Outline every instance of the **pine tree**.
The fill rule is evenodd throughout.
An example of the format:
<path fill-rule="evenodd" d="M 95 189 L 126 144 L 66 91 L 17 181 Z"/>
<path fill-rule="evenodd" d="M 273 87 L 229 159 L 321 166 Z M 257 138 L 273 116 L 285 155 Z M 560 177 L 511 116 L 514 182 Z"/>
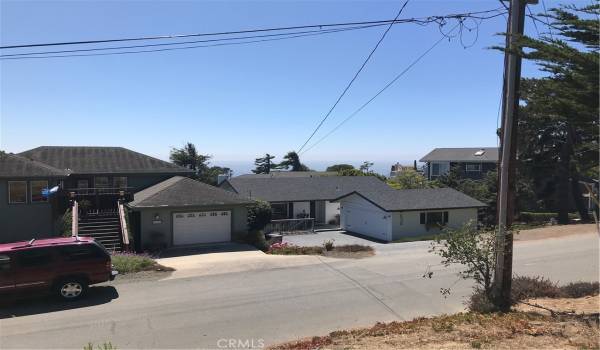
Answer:
<path fill-rule="evenodd" d="M 254 163 L 256 167 L 252 172 L 256 174 L 269 174 L 271 170 L 275 168 L 276 164 L 272 163 L 272 159 L 276 158 L 267 153 L 266 153 L 264 157 L 256 158 Z"/>

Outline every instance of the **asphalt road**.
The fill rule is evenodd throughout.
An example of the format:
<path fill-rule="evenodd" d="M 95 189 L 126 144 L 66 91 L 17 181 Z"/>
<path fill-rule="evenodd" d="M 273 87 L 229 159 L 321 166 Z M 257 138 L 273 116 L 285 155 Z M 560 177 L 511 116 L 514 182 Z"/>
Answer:
<path fill-rule="evenodd" d="M 407 320 L 417 316 L 456 312 L 463 309 L 462 299 L 470 292 L 470 283 L 456 280 L 456 268 L 443 268 L 436 257 L 427 252 L 428 244 L 424 242 L 384 245 L 375 257 L 359 260 L 314 259 L 314 263 L 280 268 L 263 268 L 240 272 L 162 280 L 132 280 L 94 287 L 86 300 L 73 304 L 56 303 L 45 300 L 30 300 L 3 307 L 0 311 L 0 348 L 81 348 L 89 342 L 100 343 L 109 341 L 120 349 L 135 348 L 203 348 L 218 349 L 266 345 L 308 336 L 326 334 L 332 330 L 371 325 L 378 321 Z M 518 242 L 515 247 L 515 270 L 517 274 L 542 275 L 562 282 L 599 280 L 599 243 L 597 235 L 576 235 L 562 238 Z M 440 288 L 452 286 L 454 292 L 447 300 L 439 294 Z M 421 278 L 428 267 L 434 271 L 433 279 Z"/>

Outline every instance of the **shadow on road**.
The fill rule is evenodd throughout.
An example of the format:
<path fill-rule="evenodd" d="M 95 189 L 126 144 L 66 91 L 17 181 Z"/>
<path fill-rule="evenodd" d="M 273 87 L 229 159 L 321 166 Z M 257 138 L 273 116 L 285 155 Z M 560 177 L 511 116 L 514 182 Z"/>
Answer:
<path fill-rule="evenodd" d="M 117 291 L 113 286 L 91 286 L 87 294 L 79 300 L 71 302 L 60 300 L 56 297 L 46 295 L 44 296 L 31 297 L 11 296 L 4 297 L 0 304 L 0 319 L 39 314 L 87 307 L 109 303 L 120 296 Z"/>
<path fill-rule="evenodd" d="M 233 252 L 252 251 L 256 251 L 257 249 L 251 245 L 239 243 L 221 243 L 217 244 L 206 244 L 180 247 L 167 249 L 159 253 L 158 258 L 166 258 L 184 256 L 201 254 L 218 253 Z"/>

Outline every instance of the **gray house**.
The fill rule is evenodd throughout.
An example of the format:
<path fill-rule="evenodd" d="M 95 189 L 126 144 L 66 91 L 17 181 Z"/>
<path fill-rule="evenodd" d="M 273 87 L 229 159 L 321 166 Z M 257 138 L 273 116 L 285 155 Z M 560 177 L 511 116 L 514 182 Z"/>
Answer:
<path fill-rule="evenodd" d="M 310 217 L 315 219 L 315 223 L 328 223 L 337 222 L 340 212 L 338 203 L 332 201 L 344 194 L 354 191 L 369 193 L 373 191 L 383 191 L 391 188 L 386 184 L 374 176 L 302 176 L 296 174 L 287 176 L 270 176 L 266 175 L 256 176 L 240 176 L 229 179 L 221 183 L 220 187 L 248 198 L 262 200 L 270 203 L 273 211 L 273 219 L 286 219 Z"/>
<path fill-rule="evenodd" d="M 136 233 L 143 248 L 164 247 L 203 243 L 225 242 L 237 237 L 243 237 L 247 232 L 247 208 L 253 201 L 226 190 L 211 186 L 189 178 L 179 176 L 175 176 L 134 194 L 134 200 L 126 205 L 133 210 L 132 221 L 132 228 Z"/>
<path fill-rule="evenodd" d="M 341 228 L 347 231 L 357 233 L 387 242 L 399 239 L 403 237 L 439 233 L 442 228 L 457 228 L 470 221 L 477 222 L 479 208 L 486 207 L 483 203 L 460 192 L 450 188 L 395 190 L 390 188 L 386 190 L 366 192 L 355 191 L 336 198 L 335 201 L 340 203 L 341 213 Z"/>
<path fill-rule="evenodd" d="M 466 178 L 479 179 L 483 178 L 488 171 L 497 169 L 498 158 L 498 147 L 486 147 L 482 148 L 437 148 L 430 152 L 418 161 L 426 163 L 424 170 L 424 174 L 428 180 L 433 180 L 447 173 L 452 168 L 457 168 L 462 176 Z"/>

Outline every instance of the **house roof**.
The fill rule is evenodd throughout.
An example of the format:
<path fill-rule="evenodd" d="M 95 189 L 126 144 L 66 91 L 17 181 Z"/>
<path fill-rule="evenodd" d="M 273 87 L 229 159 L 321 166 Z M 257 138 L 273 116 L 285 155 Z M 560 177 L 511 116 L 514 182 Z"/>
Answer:
<path fill-rule="evenodd" d="M 251 200 L 229 191 L 212 186 L 186 177 L 179 176 L 175 176 L 162 182 L 138 192 L 134 194 L 134 200 L 127 205 L 134 208 L 155 207 L 164 207 L 168 206 L 175 207 L 202 206 L 252 204 Z"/>
<path fill-rule="evenodd" d="M 186 168 L 164 161 L 121 147 L 94 147 L 72 146 L 42 146 L 21 153 L 18 155 L 47 164 L 55 168 L 65 170 L 71 173 L 86 174 L 113 173 L 158 173 L 187 174 L 193 172 Z"/>
<path fill-rule="evenodd" d="M 498 147 L 478 147 L 474 148 L 436 148 L 419 160 L 420 162 L 443 161 L 454 161 L 477 162 L 498 162 L 499 156 Z M 483 151 L 481 155 L 476 155 L 476 153 L 482 151 Z"/>
<path fill-rule="evenodd" d="M 385 211 L 407 211 L 418 210 L 441 209 L 476 208 L 486 206 L 485 204 L 463 193 L 451 188 L 417 189 L 396 190 L 391 188 L 388 190 L 365 193 L 356 191 L 343 195 L 334 200 L 338 201 L 353 194 L 358 195 Z"/>
<path fill-rule="evenodd" d="M 67 172 L 39 162 L 22 157 L 17 155 L 0 152 L 0 178 L 32 177 L 63 177 L 68 175 Z"/>
<path fill-rule="evenodd" d="M 330 176 L 337 176 L 338 174 L 337 172 L 317 171 L 272 171 L 268 174 L 245 174 L 236 177 L 239 178 L 263 178 L 284 177 L 307 177 Z"/>
<path fill-rule="evenodd" d="M 270 202 L 291 201 L 330 200 L 352 191 L 360 191 L 365 193 L 369 193 L 373 191 L 382 191 L 390 186 L 373 176 L 328 176 L 306 177 L 283 177 L 261 178 L 240 176 L 224 181 L 231 185 L 235 191 L 241 195 L 254 199 L 259 199 Z"/>

